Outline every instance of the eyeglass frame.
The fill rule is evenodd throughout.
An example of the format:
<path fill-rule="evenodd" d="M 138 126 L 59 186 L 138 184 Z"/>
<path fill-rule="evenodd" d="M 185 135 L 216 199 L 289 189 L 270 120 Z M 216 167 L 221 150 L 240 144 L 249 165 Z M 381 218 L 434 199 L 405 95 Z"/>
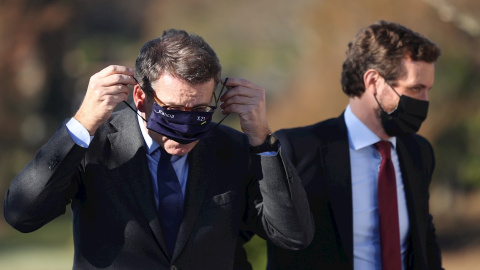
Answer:
<path fill-rule="evenodd" d="M 217 106 L 205 105 L 200 105 L 192 107 L 183 106 L 179 105 L 169 105 L 165 104 L 155 95 L 154 94 L 154 99 L 157 104 L 161 107 L 166 110 L 173 111 L 185 111 L 204 112 L 213 112 L 216 110 Z"/>
<path fill-rule="evenodd" d="M 193 107 L 177 106 L 170 106 L 165 104 L 158 99 L 154 93 L 154 99 L 161 107 L 170 110 L 167 108 L 172 107 L 179 107 L 183 108 L 184 111 L 196 111 L 193 109 L 200 107 L 206 107 L 210 108 L 214 112 L 217 107 L 219 101 L 225 88 L 226 84 L 228 80 L 228 77 L 226 77 L 221 89 L 217 99 L 217 97 L 214 90 L 213 94 L 215 102 L 215 106 L 201 105 Z M 229 113 L 223 117 L 215 126 L 214 129 L 215 129 L 231 114 Z M 146 122 L 148 121 L 145 118 L 138 114 L 138 112 L 133 109 L 125 100 L 124 102 L 125 104 L 136 113 Z M 132 76 L 140 88 L 141 89 L 145 92 L 145 91 L 140 84 L 137 79 L 133 76 Z"/>

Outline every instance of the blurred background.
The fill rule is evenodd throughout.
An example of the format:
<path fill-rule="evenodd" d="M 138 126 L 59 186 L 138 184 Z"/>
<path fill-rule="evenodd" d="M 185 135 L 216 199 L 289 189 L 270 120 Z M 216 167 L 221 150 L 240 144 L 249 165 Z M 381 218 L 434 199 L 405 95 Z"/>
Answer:
<path fill-rule="evenodd" d="M 10 182 L 54 132 L 63 119 L 73 115 L 82 101 L 90 76 L 110 64 L 120 64 L 132 67 L 141 45 L 169 28 L 179 28 L 201 35 L 216 51 L 222 63 L 224 76 L 246 78 L 264 87 L 267 92 L 269 122 L 272 130 L 310 124 L 340 115 L 349 101 L 340 88 L 340 71 L 347 45 L 359 29 L 381 19 L 398 22 L 427 36 L 441 47 L 442 55 L 436 66 L 436 83 L 430 94 L 431 104 L 428 118 L 420 132 L 432 142 L 436 151 L 437 165 L 431 190 L 431 207 L 443 256 L 444 267 L 448 269 L 478 269 L 480 254 L 480 145 L 478 138 L 480 126 L 480 0 L 339 0 L 333 1 L 311 0 L 250 0 L 238 1 L 190 0 L 186 1 L 152 0 L 0 0 L 0 194 L 1 202 Z M 33 233 L 21 234 L 5 223 L 2 210 L 0 221 L 0 269 L 71 269 L 73 256 L 71 213 L 68 208 L 66 214 Z M 256 269 L 265 269 L 265 242 L 255 237 L 248 245 L 248 255 Z M 224 123 L 238 129 L 238 120 L 231 116 Z"/>

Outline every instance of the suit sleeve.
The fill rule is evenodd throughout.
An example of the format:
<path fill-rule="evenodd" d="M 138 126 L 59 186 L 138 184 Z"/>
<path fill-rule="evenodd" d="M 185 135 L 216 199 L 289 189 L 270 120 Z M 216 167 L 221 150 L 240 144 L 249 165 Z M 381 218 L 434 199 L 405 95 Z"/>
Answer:
<path fill-rule="evenodd" d="M 261 195 L 256 197 L 261 199 L 261 203 L 258 201 L 254 204 L 261 214 L 261 224 L 257 221 L 256 227 L 263 226 L 264 234 L 255 232 L 264 238 L 266 237 L 274 244 L 282 248 L 293 250 L 298 250 L 306 248 L 313 239 L 314 231 L 314 222 L 311 214 L 307 197 L 299 176 L 291 163 L 283 154 L 282 145 L 276 156 L 264 156 L 258 157 L 260 166 L 258 186 Z M 250 190 L 250 194 L 255 193 Z"/>
<path fill-rule="evenodd" d="M 442 267 L 441 252 L 440 248 L 436 239 L 435 228 L 433 222 L 433 218 L 430 214 L 429 217 L 429 223 L 427 235 L 427 258 L 429 266 L 429 269 L 443 269 Z"/>
<path fill-rule="evenodd" d="M 14 228 L 24 233 L 36 230 L 60 215 L 65 213 L 66 207 L 71 201 L 78 189 L 78 180 L 81 174 L 80 165 L 85 154 L 86 149 L 75 144 L 68 133 L 66 126 L 63 123 L 60 128 L 54 135 L 36 154 L 33 160 L 25 166 L 22 170 L 12 181 L 6 193 L 4 201 L 4 215 L 7 222 Z"/>

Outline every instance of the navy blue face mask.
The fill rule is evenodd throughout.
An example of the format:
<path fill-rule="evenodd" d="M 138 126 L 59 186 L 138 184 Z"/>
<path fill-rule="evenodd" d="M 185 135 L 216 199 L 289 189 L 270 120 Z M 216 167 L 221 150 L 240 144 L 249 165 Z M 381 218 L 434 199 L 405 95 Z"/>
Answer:
<path fill-rule="evenodd" d="M 161 106 L 156 102 L 154 102 L 152 112 L 147 122 L 147 128 L 179 143 L 183 144 L 187 144 L 206 137 L 211 136 L 213 130 L 211 122 L 214 109 L 209 112 L 191 111 L 173 110 L 169 110 Z"/>
<path fill-rule="evenodd" d="M 172 140 L 182 144 L 187 144 L 212 135 L 215 128 L 219 126 L 228 115 L 224 116 L 222 120 L 213 127 L 211 122 L 214 111 L 215 112 L 216 106 L 198 106 L 194 108 L 186 108 L 182 106 L 168 106 L 164 104 L 160 105 L 161 102 L 155 98 L 152 111 L 148 121 L 142 117 L 142 118 L 147 124 L 148 129 L 165 136 Z M 214 92 L 216 105 L 225 87 L 228 78 L 226 78 L 217 99 L 217 98 Z M 127 102 L 123 102 L 131 109 L 138 114 L 136 110 L 130 106 Z M 137 84 L 141 87 L 135 77 L 134 78 Z"/>

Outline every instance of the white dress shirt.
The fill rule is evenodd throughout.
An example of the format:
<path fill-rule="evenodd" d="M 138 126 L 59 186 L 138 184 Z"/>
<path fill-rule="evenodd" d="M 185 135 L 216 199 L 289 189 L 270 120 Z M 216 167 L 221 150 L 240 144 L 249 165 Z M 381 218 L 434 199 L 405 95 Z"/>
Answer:
<path fill-rule="evenodd" d="M 352 187 L 353 221 L 354 269 L 357 270 L 370 269 L 381 270 L 381 251 L 379 235 L 378 202 L 377 191 L 378 193 L 378 172 L 381 160 L 381 156 L 373 145 L 381 139 L 374 133 L 355 116 L 348 105 L 344 115 L 348 132 Z M 389 140 L 392 146 L 391 153 L 391 158 L 395 169 L 398 206 L 400 236 L 400 240 L 402 256 L 402 269 L 406 270 L 406 253 L 408 248 L 409 222 L 404 188 L 400 166 L 396 149 L 396 138 L 392 136 Z"/>

